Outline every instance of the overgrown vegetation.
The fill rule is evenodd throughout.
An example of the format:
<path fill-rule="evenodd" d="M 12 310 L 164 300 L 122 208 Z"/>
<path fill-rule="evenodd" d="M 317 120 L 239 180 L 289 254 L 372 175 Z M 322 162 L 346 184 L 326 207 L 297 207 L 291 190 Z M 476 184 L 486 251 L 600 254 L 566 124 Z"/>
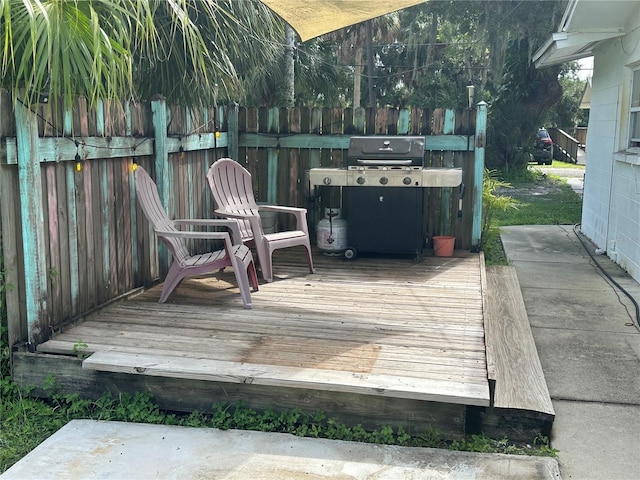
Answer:
<path fill-rule="evenodd" d="M 493 220 L 495 213 L 517 208 L 515 201 L 510 196 L 503 194 L 498 194 L 499 190 L 503 190 L 512 187 L 508 182 L 501 180 L 498 171 L 485 169 L 483 180 L 483 194 L 482 192 L 483 210 L 481 240 L 481 249 L 485 252 L 485 256 L 493 256 L 499 253 L 493 251 L 487 252 L 488 247 L 493 249 L 499 236 L 499 229 Z"/>
<path fill-rule="evenodd" d="M 511 225 L 573 225 L 581 222 L 582 199 L 563 179 L 552 174 L 546 174 L 535 168 L 525 170 L 512 171 L 508 173 L 495 171 L 485 177 L 483 188 L 483 212 L 485 216 L 483 226 L 483 238 L 482 243 L 487 265 L 508 264 L 500 239 L 500 227 Z M 566 168 L 567 164 L 554 161 L 554 166 Z"/>
<path fill-rule="evenodd" d="M 6 289 L 12 287 L 6 283 L 4 260 L 4 254 L 3 252 L 1 230 L 0 233 L 0 382 L 10 377 L 10 351 L 8 339 L 8 324 L 6 308 Z"/>
<path fill-rule="evenodd" d="M 509 225 L 553 225 L 576 224 L 581 221 L 582 200 L 564 180 L 552 174 L 546 174 L 536 169 L 530 169 L 507 181 L 513 185 L 514 189 L 506 192 L 517 201 L 517 209 L 499 211 L 494 215 L 495 222 L 498 226 Z"/>

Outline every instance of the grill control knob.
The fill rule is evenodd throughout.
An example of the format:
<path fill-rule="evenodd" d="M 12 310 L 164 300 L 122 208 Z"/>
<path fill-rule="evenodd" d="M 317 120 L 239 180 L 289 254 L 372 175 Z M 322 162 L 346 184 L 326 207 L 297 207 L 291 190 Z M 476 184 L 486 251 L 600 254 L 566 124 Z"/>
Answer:
<path fill-rule="evenodd" d="M 332 179 L 329 177 L 325 177 L 323 180 L 323 184 L 326 185 L 330 185 L 332 183 Z"/>
<path fill-rule="evenodd" d="M 403 183 L 406 185 L 410 185 L 412 182 L 411 178 L 410 177 L 406 177 L 403 179 Z"/>
<path fill-rule="evenodd" d="M 380 184 L 384 185 L 388 184 L 389 180 L 387 177 L 384 176 L 379 179 Z"/>
<path fill-rule="evenodd" d="M 357 177 L 356 181 L 359 185 L 363 185 L 365 182 L 365 178 L 364 176 L 361 176 Z"/>

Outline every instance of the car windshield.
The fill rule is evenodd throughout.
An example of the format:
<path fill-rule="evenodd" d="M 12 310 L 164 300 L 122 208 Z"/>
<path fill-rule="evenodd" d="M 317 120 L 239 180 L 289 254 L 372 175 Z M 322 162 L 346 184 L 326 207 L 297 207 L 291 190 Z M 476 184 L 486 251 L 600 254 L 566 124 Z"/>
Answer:
<path fill-rule="evenodd" d="M 549 138 L 549 135 L 547 131 L 545 130 L 539 130 L 538 133 L 538 137 L 542 139 L 545 138 Z"/>

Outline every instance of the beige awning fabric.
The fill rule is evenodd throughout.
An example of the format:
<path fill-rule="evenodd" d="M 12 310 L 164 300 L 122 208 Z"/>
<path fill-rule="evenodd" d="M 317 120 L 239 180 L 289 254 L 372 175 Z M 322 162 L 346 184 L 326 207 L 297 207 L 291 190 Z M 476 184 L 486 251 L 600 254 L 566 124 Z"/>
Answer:
<path fill-rule="evenodd" d="M 299 35 L 303 41 L 370 19 L 425 2 L 427 0 L 260 0 L 291 26 Z"/>

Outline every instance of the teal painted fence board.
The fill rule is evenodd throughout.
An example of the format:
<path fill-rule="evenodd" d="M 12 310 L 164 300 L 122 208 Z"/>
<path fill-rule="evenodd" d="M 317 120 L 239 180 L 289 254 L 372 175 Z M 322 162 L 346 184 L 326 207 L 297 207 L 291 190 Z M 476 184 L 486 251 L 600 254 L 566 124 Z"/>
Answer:
<path fill-rule="evenodd" d="M 398 134 L 405 135 L 409 133 L 410 119 L 410 111 L 404 109 L 399 112 L 398 125 Z"/>
<path fill-rule="evenodd" d="M 286 136 L 275 134 L 270 135 L 265 134 L 241 133 L 239 137 L 240 146 L 254 148 L 275 148 L 279 145 L 282 148 L 334 149 L 348 149 L 350 139 L 352 135 L 326 135 L 303 134 Z M 473 151 L 474 147 L 474 136 L 452 135 L 434 135 L 425 137 L 425 150 L 444 151 Z"/>
<path fill-rule="evenodd" d="M 278 144 L 282 148 L 299 148 L 320 149 L 324 148 L 331 149 L 338 148 L 343 149 L 347 149 L 351 135 L 330 135 L 305 134 L 291 135 L 265 134 L 241 133 L 239 136 L 240 145 L 244 147 L 257 148 L 277 148 Z"/>
<path fill-rule="evenodd" d="M 19 196 L 22 223 L 21 227 L 25 276 L 24 283 L 27 332 L 27 342 L 33 349 L 48 332 L 42 330 L 46 328 L 47 301 L 48 293 L 46 251 L 44 228 L 43 202 L 41 186 L 41 167 L 39 162 L 32 160 L 38 158 L 38 136 L 37 117 L 19 102 L 15 104 L 16 142 L 18 154 L 18 164 Z"/>
<path fill-rule="evenodd" d="M 456 118 L 455 111 L 450 109 L 446 109 L 445 112 L 443 131 L 443 135 L 452 135 L 455 131 L 455 124 Z"/>
<path fill-rule="evenodd" d="M 152 155 L 154 151 L 154 141 L 150 138 L 126 137 L 94 137 L 86 138 L 85 137 L 50 137 L 38 139 L 39 162 L 60 162 L 74 160 L 77 153 L 83 161 L 97 160 L 107 158 L 121 158 Z M 165 137 L 167 154 L 182 152 L 197 151 L 218 148 L 225 148 L 227 144 L 227 132 L 220 132 L 217 140 L 213 132 L 197 134 L 191 134 L 179 137 Z M 15 139 L 6 139 L 6 164 L 17 164 L 17 152 Z"/>
<path fill-rule="evenodd" d="M 151 101 L 152 107 L 152 115 L 155 134 L 155 154 L 154 158 L 155 172 L 155 180 L 160 198 L 170 218 L 174 218 L 172 193 L 173 177 L 171 173 L 166 140 L 168 120 L 167 107 L 164 99 Z M 158 261 L 161 277 L 167 274 L 170 264 L 170 254 L 166 246 L 161 244 L 158 248 Z"/>
<path fill-rule="evenodd" d="M 482 223 L 482 190 L 485 160 L 486 131 L 487 123 L 487 102 L 480 102 L 477 107 L 476 122 L 475 154 L 474 165 L 473 198 L 473 215 L 471 237 L 472 251 L 479 251 L 481 245 Z"/>
<path fill-rule="evenodd" d="M 168 159 L 167 138 L 166 134 L 168 121 L 168 116 L 165 100 L 156 100 L 152 102 L 153 123 L 155 131 L 155 149 L 154 154 L 155 176 L 155 180 L 160 198 L 168 213 L 171 215 L 170 208 L 170 188 L 172 184 L 168 167 L 169 164 Z"/>
<path fill-rule="evenodd" d="M 474 140 L 472 135 L 471 137 L 460 135 L 427 135 L 425 138 L 425 150 L 444 151 L 472 151 Z"/>
<path fill-rule="evenodd" d="M 98 100 L 98 104 L 96 108 L 96 132 L 99 137 L 105 137 L 105 119 L 104 100 Z"/>

